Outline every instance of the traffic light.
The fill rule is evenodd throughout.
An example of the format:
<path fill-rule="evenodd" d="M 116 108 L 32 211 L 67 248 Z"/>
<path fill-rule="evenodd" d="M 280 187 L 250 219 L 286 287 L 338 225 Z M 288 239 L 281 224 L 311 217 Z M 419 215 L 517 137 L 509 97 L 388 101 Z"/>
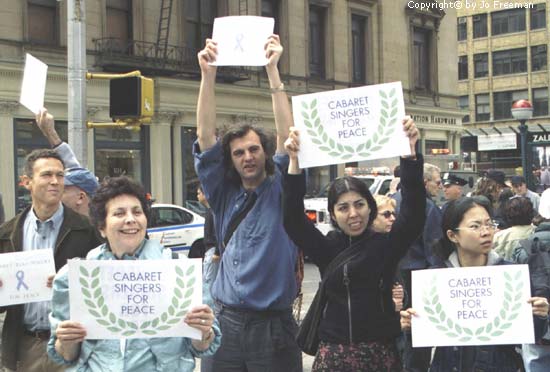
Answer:
<path fill-rule="evenodd" d="M 142 76 L 128 76 L 126 77 L 118 77 L 110 79 L 109 115 L 114 121 L 122 119 L 139 119 L 142 121 L 149 121 L 154 114 L 154 87 L 153 80 Z"/>

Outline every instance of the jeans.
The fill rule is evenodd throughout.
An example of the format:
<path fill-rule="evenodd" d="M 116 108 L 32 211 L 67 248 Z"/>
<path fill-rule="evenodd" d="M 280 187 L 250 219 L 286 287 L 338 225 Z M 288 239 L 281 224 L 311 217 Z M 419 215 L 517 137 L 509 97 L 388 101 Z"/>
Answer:
<path fill-rule="evenodd" d="M 256 311 L 230 308 L 222 305 L 217 315 L 221 327 L 222 337 L 221 345 L 213 358 L 213 371 L 220 372 L 232 371 L 253 372 L 302 372 L 302 359 L 301 352 L 295 340 L 298 328 L 290 309 L 282 311 Z"/>
<path fill-rule="evenodd" d="M 522 347 L 522 356 L 526 372 L 545 372 L 550 370 L 550 345 L 523 344 Z"/>

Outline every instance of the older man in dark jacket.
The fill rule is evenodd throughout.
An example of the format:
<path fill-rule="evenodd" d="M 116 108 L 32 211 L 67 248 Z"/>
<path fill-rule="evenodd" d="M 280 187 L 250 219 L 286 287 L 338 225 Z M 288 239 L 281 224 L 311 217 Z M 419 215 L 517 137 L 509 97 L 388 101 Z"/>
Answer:
<path fill-rule="evenodd" d="M 63 206 L 61 202 L 64 184 L 64 165 L 58 154 L 50 150 L 34 150 L 28 157 L 22 181 L 31 194 L 32 205 L 0 227 L 0 253 L 27 251 L 39 249 L 53 249 L 56 272 L 66 263 L 68 259 L 76 257 L 85 257 L 88 251 L 100 244 L 100 239 L 86 217 L 82 216 Z M 5 367 L 13 370 L 29 372 L 38 371 L 61 371 L 65 368 L 57 365 L 48 359 L 45 348 L 50 335 L 48 318 L 49 301 L 1 307 L 0 312 L 7 312 L 2 332 L 2 361 Z M 45 283 L 52 279 L 44 278 Z"/>

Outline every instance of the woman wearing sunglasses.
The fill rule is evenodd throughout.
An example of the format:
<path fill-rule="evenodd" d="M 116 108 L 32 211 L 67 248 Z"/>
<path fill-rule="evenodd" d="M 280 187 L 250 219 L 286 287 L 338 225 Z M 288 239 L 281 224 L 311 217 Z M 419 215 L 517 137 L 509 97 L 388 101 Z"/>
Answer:
<path fill-rule="evenodd" d="M 463 198 L 450 203 L 443 216 L 442 224 L 443 236 L 433 250 L 444 260 L 444 267 L 468 267 L 501 265 L 509 263 L 501 258 L 492 250 L 493 238 L 497 225 L 490 217 L 490 201 L 484 197 L 479 196 Z M 446 347 L 437 347 L 430 368 L 430 372 L 457 371 L 488 371 L 509 372 L 523 370 L 523 363 L 514 345 L 485 345 L 483 346 Z M 535 326 L 535 340 L 540 339 L 544 333 L 547 325 L 547 316 L 549 308 L 548 301 L 541 297 L 531 297 L 528 301 L 532 304 Z M 401 325 L 404 330 L 409 330 L 411 326 L 411 317 L 417 313 L 414 309 L 410 308 L 401 312 Z"/>
<path fill-rule="evenodd" d="M 299 133 L 293 128 L 285 145 L 290 158 L 288 174 L 284 178 L 283 212 L 285 229 L 290 237 L 320 269 L 323 279 L 319 295 L 319 307 L 323 314 L 318 324 L 314 322 L 312 328 L 318 332 L 319 344 L 312 371 L 402 371 L 401 365 L 395 345 L 395 338 L 400 334 L 399 323 L 399 314 L 395 312 L 392 300 L 392 287 L 397 264 L 412 242 L 421 232 L 424 224 L 425 196 L 422 173 L 423 157 L 415 153 L 418 131 L 412 119 L 404 118 L 403 129 L 408 137 L 412 155 L 408 158 L 401 158 L 401 181 L 403 197 L 401 211 L 389 232 L 375 232 L 370 228 L 378 216 L 376 202 L 363 181 L 352 177 L 339 178 L 330 185 L 328 196 L 328 209 L 334 229 L 325 236 L 304 216 L 305 176 L 298 164 Z"/>

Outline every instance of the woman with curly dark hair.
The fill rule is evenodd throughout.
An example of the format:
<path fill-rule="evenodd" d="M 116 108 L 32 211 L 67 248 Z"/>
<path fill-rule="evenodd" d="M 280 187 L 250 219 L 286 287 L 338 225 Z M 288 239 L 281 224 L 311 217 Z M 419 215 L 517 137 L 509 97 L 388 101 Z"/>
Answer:
<path fill-rule="evenodd" d="M 69 319 L 69 293 L 68 270 L 66 265 L 56 276 L 53 285 L 52 311 L 50 315 L 51 337 L 48 346 L 48 355 L 59 364 L 71 365 L 78 371 L 94 372 L 111 371 L 194 371 L 195 357 L 213 354 L 219 346 L 221 337 L 218 325 L 212 311 L 208 305 L 200 305 L 192 308 L 184 318 L 186 324 L 201 331 L 203 336 L 202 340 L 194 340 L 184 337 L 133 339 L 112 339 L 96 340 L 86 339 L 86 329 L 79 323 Z M 145 239 L 149 210 L 149 205 L 144 191 L 141 185 L 126 177 L 108 178 L 98 189 L 92 201 L 91 213 L 94 223 L 106 242 L 88 253 L 87 260 L 152 260 L 171 259 L 171 252 L 156 242 Z"/>
<path fill-rule="evenodd" d="M 512 258 L 513 249 L 518 245 L 519 241 L 528 237 L 534 231 L 534 227 L 532 221 L 534 214 L 532 203 L 527 197 L 513 197 L 503 203 L 502 216 L 505 222 L 508 227 L 495 233 L 493 243 L 494 251 L 500 256 L 509 262 Z"/>

